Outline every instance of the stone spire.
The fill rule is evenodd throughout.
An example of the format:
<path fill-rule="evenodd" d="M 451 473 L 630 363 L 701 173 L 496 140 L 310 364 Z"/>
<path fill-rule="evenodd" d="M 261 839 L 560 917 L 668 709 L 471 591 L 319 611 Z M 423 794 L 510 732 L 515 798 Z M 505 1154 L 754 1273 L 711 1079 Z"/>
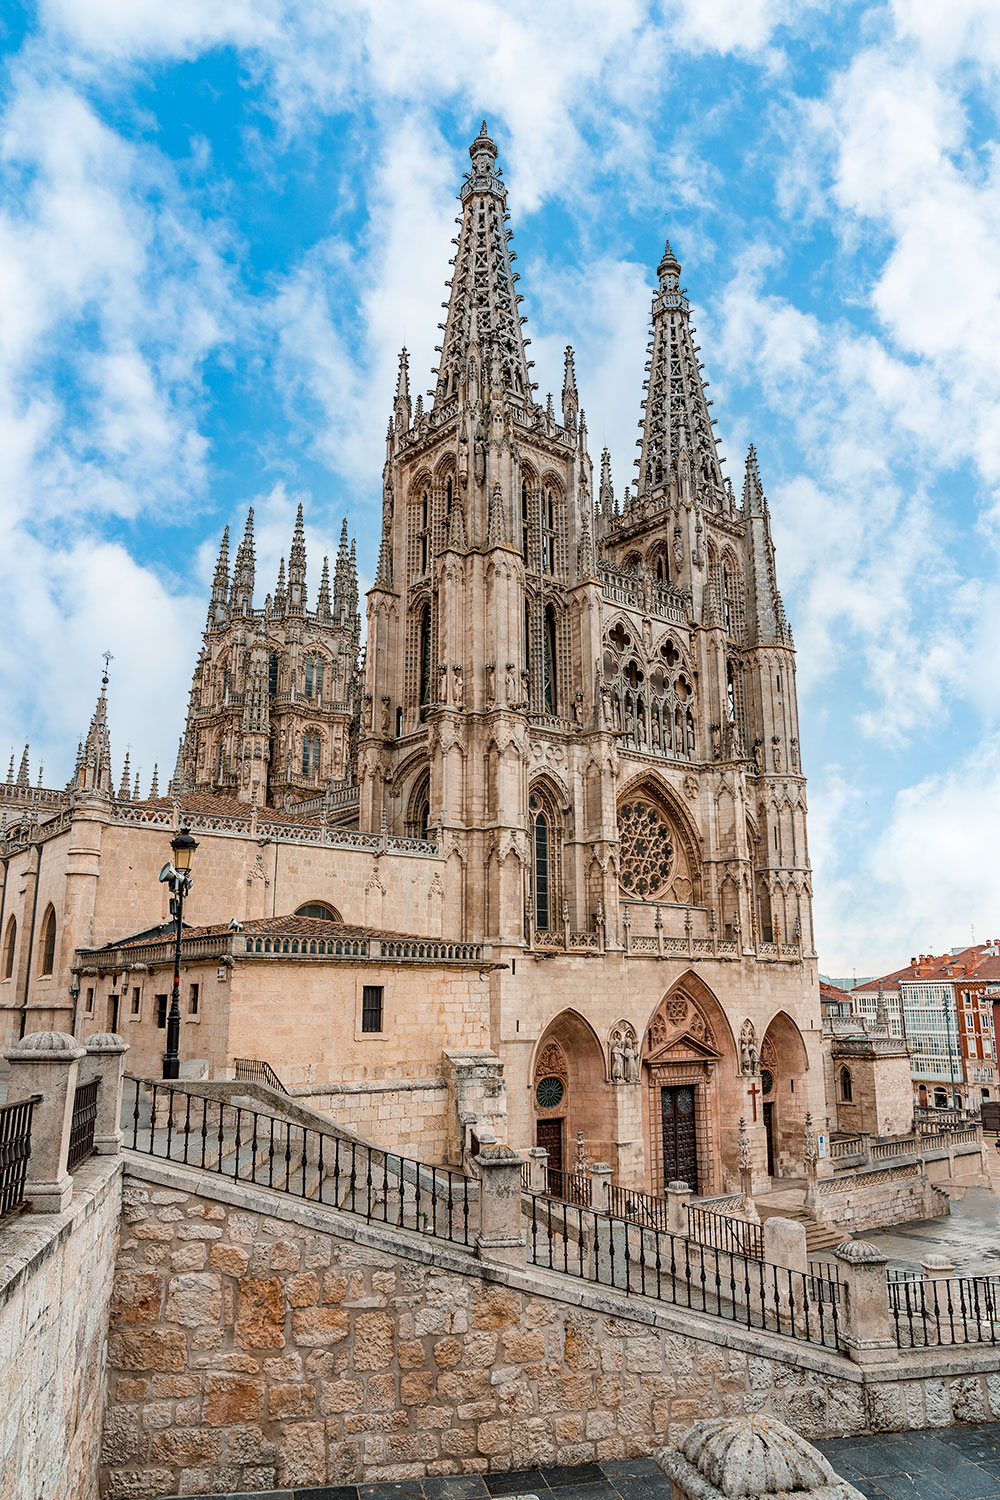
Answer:
<path fill-rule="evenodd" d="M 237 550 L 230 595 L 229 605 L 231 613 L 247 615 L 252 612 L 255 571 L 255 555 L 253 525 L 253 508 L 249 509 L 244 536 Z"/>
<path fill-rule="evenodd" d="M 224 531 L 215 571 L 208 620 L 208 628 L 226 619 L 228 592 L 229 594 L 229 528 L 227 524 Z"/>
<path fill-rule="evenodd" d="M 350 614 L 350 581 L 351 559 L 348 535 L 347 519 L 345 515 L 342 522 L 342 528 L 335 567 L 334 582 L 334 618 L 336 622 L 341 622 L 346 614 Z"/>
<path fill-rule="evenodd" d="M 563 423 L 566 429 L 572 431 L 576 430 L 577 415 L 579 408 L 579 402 L 575 376 L 574 353 L 572 346 L 567 345 L 565 350 L 564 363 L 564 379 L 562 393 L 562 401 Z"/>
<path fill-rule="evenodd" d="M 14 783 L 14 765 L 15 757 L 14 752 L 12 749 L 10 759 L 7 780 L 7 785 L 11 787 Z"/>
<path fill-rule="evenodd" d="M 447 401 L 456 394 L 473 345 L 479 347 L 482 390 L 511 394 L 531 402 L 530 362 L 526 358 L 519 306 L 521 299 L 515 289 L 517 275 L 512 268 L 514 254 L 509 247 L 510 233 L 506 227 L 506 188 L 496 164 L 497 149 L 484 124 L 469 148 L 472 166 L 460 193 L 462 212 L 449 299 L 437 374 L 435 402 Z"/>
<path fill-rule="evenodd" d="M 793 640 L 776 580 L 774 548 L 770 530 L 769 510 L 760 478 L 755 450 L 752 444 L 747 454 L 743 495 L 743 515 L 747 530 L 749 566 L 747 580 L 747 624 L 750 641 L 755 644 L 778 644 L 792 647 Z"/>
<path fill-rule="evenodd" d="M 168 792 L 175 796 L 189 790 L 188 779 L 188 761 L 184 736 L 179 736 L 178 748 L 173 775 L 168 784 Z"/>
<path fill-rule="evenodd" d="M 354 538 L 351 539 L 348 569 L 348 596 L 349 614 L 352 618 L 357 614 L 359 598 L 357 566 L 356 557 L 356 543 Z"/>
<path fill-rule="evenodd" d="M 408 375 L 408 353 L 405 347 L 400 351 L 397 384 L 394 407 L 394 424 L 396 432 L 404 432 L 409 429 L 412 413 L 409 390 Z"/>
<path fill-rule="evenodd" d="M 287 606 L 287 598 L 285 560 L 283 555 L 280 559 L 277 582 L 274 597 L 274 612 L 279 616 L 285 614 Z"/>
<path fill-rule="evenodd" d="M 130 774 L 130 753 L 127 747 L 124 762 L 122 776 L 118 796 L 119 800 L 130 800 L 131 793 L 130 790 L 131 781 Z"/>
<path fill-rule="evenodd" d="M 328 556 L 324 556 L 321 580 L 317 598 L 317 619 L 324 623 L 329 623 L 331 616 L 331 605 Z"/>
<path fill-rule="evenodd" d="M 29 745 L 26 741 L 22 755 L 16 783 L 17 787 L 28 788 L 30 784 L 29 753 Z"/>
<path fill-rule="evenodd" d="M 606 446 L 602 451 L 598 500 L 598 512 L 602 530 L 606 530 L 610 527 L 614 513 L 614 492 L 611 471 L 611 463 L 609 450 Z"/>
<path fill-rule="evenodd" d="M 638 467 L 638 496 L 649 494 L 666 502 L 671 478 L 676 478 L 684 498 L 686 478 L 704 503 L 715 505 L 723 503 L 724 488 L 709 407 L 693 337 L 688 299 L 679 286 L 680 265 L 668 241 L 657 269 L 659 285 L 652 302 L 652 324 L 646 385 Z"/>
<path fill-rule="evenodd" d="M 105 666 L 100 693 L 69 789 L 73 791 L 90 791 L 110 798 L 114 796 L 114 788 L 112 778 L 110 737 L 108 725 L 106 692 L 108 683 L 107 665 Z"/>
<path fill-rule="evenodd" d="M 149 796 L 151 800 L 157 798 L 159 794 L 158 785 L 158 766 L 155 762 L 150 789 Z"/>
<path fill-rule="evenodd" d="M 289 558 L 289 570 L 288 575 L 289 589 L 288 608 L 290 614 L 301 614 L 305 612 L 306 602 L 306 553 L 302 506 L 299 502 Z"/>

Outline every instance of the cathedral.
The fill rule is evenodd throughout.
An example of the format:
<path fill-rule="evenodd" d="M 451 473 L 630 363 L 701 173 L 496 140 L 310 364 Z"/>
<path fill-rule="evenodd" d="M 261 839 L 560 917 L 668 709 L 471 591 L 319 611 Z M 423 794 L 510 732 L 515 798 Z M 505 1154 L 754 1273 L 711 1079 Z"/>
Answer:
<path fill-rule="evenodd" d="M 616 494 L 607 450 L 594 474 L 571 348 L 567 348 L 560 406 L 536 399 L 498 151 L 484 124 L 471 146 L 432 398 L 412 401 L 404 349 L 386 437 L 380 541 L 363 650 L 355 556 L 344 530 L 331 584 L 327 560 L 311 605 L 301 511 L 273 593 L 256 603 L 252 511 L 230 573 L 228 533 L 222 543 L 184 731 L 167 797 L 112 780 L 105 690 L 65 793 L 30 787 L 27 765 L 0 790 L 5 878 L 0 915 L 0 1008 L 7 1038 L 51 1024 L 63 1030 L 120 1029 L 133 1048 L 132 1071 L 158 1072 L 168 913 L 156 876 L 172 832 L 184 823 L 199 842 L 185 938 L 185 978 L 194 994 L 181 1045 L 209 1076 L 231 1076 L 235 1056 L 257 1057 L 392 1148 L 452 1161 L 488 1128 L 520 1150 L 543 1145 L 555 1170 L 579 1154 L 610 1165 L 616 1181 L 657 1193 L 678 1177 L 706 1196 L 736 1182 L 738 1122 L 745 1119 L 756 1181 L 800 1173 L 807 1111 L 822 1128 L 826 1107 L 792 636 L 778 591 L 768 507 L 752 447 L 739 497 L 723 474 L 681 267 L 668 242 L 654 274 L 635 481 Z M 404 1137 L 399 1116 L 421 1125 Z"/>

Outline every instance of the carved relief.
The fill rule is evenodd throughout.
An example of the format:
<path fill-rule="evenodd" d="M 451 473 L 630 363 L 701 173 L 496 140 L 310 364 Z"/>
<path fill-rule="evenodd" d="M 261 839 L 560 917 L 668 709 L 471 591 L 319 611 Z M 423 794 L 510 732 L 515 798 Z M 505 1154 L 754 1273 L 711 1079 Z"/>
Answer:
<path fill-rule="evenodd" d="M 610 1076 L 613 1083 L 621 1083 L 634 1084 L 639 1082 L 639 1056 L 637 1035 L 632 1025 L 623 1019 L 612 1028 L 609 1039 Z"/>
<path fill-rule="evenodd" d="M 713 1028 L 698 1003 L 682 990 L 672 994 L 662 1002 L 651 1022 L 646 1036 L 646 1055 L 651 1056 L 659 1052 L 671 1042 L 685 1035 L 689 1035 L 713 1050 L 717 1050 Z"/>
<path fill-rule="evenodd" d="M 566 1059 L 562 1049 L 556 1041 L 552 1040 L 545 1044 L 540 1053 L 535 1067 L 535 1082 L 544 1077 L 557 1077 L 565 1084 L 568 1080 L 568 1069 Z"/>
<path fill-rule="evenodd" d="M 747 1018 L 744 1022 L 741 1030 L 739 1042 L 740 1070 L 742 1074 L 748 1076 L 756 1074 L 759 1064 L 759 1051 L 757 1046 L 755 1029 L 751 1020 Z"/>

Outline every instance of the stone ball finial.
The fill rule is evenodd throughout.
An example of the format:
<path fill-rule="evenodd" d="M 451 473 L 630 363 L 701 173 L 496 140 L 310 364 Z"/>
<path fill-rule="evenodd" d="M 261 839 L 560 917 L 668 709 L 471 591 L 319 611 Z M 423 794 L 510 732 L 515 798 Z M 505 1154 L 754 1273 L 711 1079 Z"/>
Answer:
<path fill-rule="evenodd" d="M 887 1264 L 888 1258 L 880 1249 L 870 1242 L 862 1240 L 851 1240 L 845 1242 L 835 1249 L 836 1258 L 850 1265 L 873 1266 Z"/>
<path fill-rule="evenodd" d="M 129 1050 L 129 1045 L 121 1035 L 109 1032 L 94 1033 L 85 1039 L 84 1045 L 88 1053 L 121 1053 Z"/>
<path fill-rule="evenodd" d="M 811 1444 L 780 1420 L 764 1414 L 738 1417 L 714 1418 L 696 1422 L 683 1436 L 676 1450 L 664 1449 L 656 1458 L 682 1494 L 724 1500 L 743 1500 L 774 1495 L 796 1494 L 831 1497 L 851 1494 L 823 1456 Z"/>
<path fill-rule="evenodd" d="M 85 1050 L 71 1035 L 55 1031 L 28 1033 L 13 1046 L 4 1050 L 4 1057 L 10 1061 L 53 1061 L 66 1062 L 85 1055 Z"/>

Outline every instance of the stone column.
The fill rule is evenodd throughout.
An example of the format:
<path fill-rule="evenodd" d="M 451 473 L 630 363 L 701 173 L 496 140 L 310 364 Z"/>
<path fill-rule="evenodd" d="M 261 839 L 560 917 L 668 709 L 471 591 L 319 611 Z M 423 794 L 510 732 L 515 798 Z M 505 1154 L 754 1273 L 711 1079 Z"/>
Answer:
<path fill-rule="evenodd" d="M 536 1147 L 529 1148 L 527 1153 L 529 1165 L 529 1189 L 532 1193 L 543 1194 L 547 1191 L 548 1181 L 547 1177 L 549 1154 L 545 1147 Z"/>
<path fill-rule="evenodd" d="M 674 1234 L 686 1236 L 688 1224 L 687 1217 L 687 1207 L 693 1195 L 687 1182 L 675 1181 L 668 1182 L 666 1190 L 668 1231 Z"/>
<path fill-rule="evenodd" d="M 607 1162 L 595 1162 L 590 1164 L 589 1169 L 591 1184 L 591 1207 L 598 1212 L 605 1213 L 609 1211 L 608 1190 L 611 1181 L 612 1169 Z"/>
<path fill-rule="evenodd" d="M 34 1212 L 60 1213 L 67 1208 L 72 1198 L 72 1180 L 66 1165 L 79 1062 L 85 1055 L 84 1048 L 69 1035 L 57 1032 L 37 1032 L 28 1034 L 3 1054 L 10 1064 L 7 1103 L 13 1103 L 35 1095 L 41 1096 L 34 1106 L 31 1135 L 31 1152 L 27 1166 L 25 1197 Z"/>
<path fill-rule="evenodd" d="M 121 1128 L 122 1083 L 124 1068 L 124 1055 L 129 1048 L 122 1037 L 113 1033 L 98 1033 L 87 1038 L 84 1043 L 86 1055 L 79 1064 L 78 1082 L 82 1084 L 95 1078 L 99 1079 L 97 1098 L 97 1118 L 95 1124 L 94 1147 L 96 1154 L 116 1154 L 121 1150 L 123 1139 Z"/>
<path fill-rule="evenodd" d="M 887 1257 L 871 1243 L 855 1239 L 842 1244 L 835 1253 L 840 1269 L 842 1291 L 841 1316 L 845 1347 L 850 1358 L 857 1363 L 870 1364 L 889 1362 L 898 1358 L 898 1350 L 891 1319 L 886 1273 Z"/>
<path fill-rule="evenodd" d="M 522 1223 L 521 1200 L 521 1159 L 513 1149 L 504 1145 L 484 1146 L 476 1160 L 480 1175 L 481 1227 L 476 1240 L 476 1253 L 479 1258 L 524 1265 L 526 1257 L 526 1241 Z"/>

